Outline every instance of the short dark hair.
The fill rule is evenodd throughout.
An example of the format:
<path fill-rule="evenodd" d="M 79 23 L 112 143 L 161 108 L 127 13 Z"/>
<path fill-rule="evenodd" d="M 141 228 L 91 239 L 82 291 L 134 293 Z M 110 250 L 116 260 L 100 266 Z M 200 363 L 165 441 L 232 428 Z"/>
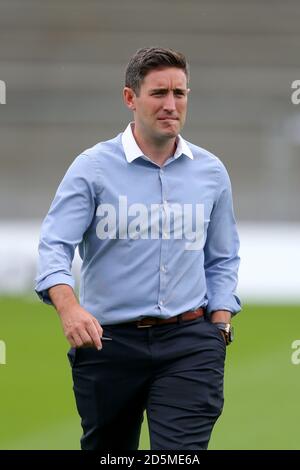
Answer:
<path fill-rule="evenodd" d="M 141 84 L 146 75 L 152 70 L 169 67 L 175 67 L 183 70 L 186 75 L 188 82 L 189 78 L 189 66 L 184 55 L 181 53 L 170 49 L 155 47 L 151 47 L 145 48 L 138 49 L 134 55 L 131 58 L 126 68 L 125 77 L 125 86 L 131 88 L 137 96 L 139 93 Z"/>

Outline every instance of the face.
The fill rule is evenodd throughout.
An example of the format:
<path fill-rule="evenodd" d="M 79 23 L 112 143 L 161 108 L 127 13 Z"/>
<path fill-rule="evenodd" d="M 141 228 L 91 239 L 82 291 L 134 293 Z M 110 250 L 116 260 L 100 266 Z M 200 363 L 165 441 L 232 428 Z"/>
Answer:
<path fill-rule="evenodd" d="M 186 75 L 182 69 L 172 67 L 152 70 L 146 75 L 140 87 L 139 97 L 131 89 L 125 86 L 124 93 L 125 104 L 134 112 L 135 128 L 139 134 L 151 140 L 162 141 L 174 138 L 178 135 L 184 124 L 186 116 L 187 106 L 187 98 L 188 92 Z"/>

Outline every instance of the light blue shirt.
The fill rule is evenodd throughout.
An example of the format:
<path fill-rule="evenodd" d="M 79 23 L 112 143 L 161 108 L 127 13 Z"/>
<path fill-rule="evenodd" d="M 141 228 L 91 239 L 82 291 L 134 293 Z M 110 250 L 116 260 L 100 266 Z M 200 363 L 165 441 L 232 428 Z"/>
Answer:
<path fill-rule="evenodd" d="M 74 288 L 71 267 L 75 249 L 78 245 L 82 262 L 80 289 L 80 304 L 104 325 L 132 321 L 148 316 L 167 318 L 204 305 L 209 313 L 222 308 L 236 314 L 240 309 L 240 302 L 235 293 L 239 260 L 238 252 L 239 242 L 233 208 L 230 182 L 226 169 L 219 159 L 207 151 L 186 141 L 178 135 L 176 153 L 160 167 L 143 154 L 136 143 L 130 123 L 125 131 L 109 141 L 99 143 L 78 156 L 68 170 L 61 183 L 42 226 L 39 247 L 39 265 L 36 283 L 36 291 L 42 300 L 49 304 L 48 288 L 58 284 L 66 284 Z"/>

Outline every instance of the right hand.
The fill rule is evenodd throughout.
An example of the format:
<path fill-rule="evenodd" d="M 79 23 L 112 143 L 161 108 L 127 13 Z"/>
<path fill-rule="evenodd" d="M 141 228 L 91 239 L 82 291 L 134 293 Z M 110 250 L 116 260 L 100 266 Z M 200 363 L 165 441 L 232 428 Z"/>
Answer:
<path fill-rule="evenodd" d="M 71 346 L 76 348 L 85 347 L 94 347 L 99 350 L 102 349 L 102 344 L 101 339 L 103 332 L 103 330 L 96 318 L 79 305 L 73 305 L 72 308 L 59 313 L 64 333 Z"/>

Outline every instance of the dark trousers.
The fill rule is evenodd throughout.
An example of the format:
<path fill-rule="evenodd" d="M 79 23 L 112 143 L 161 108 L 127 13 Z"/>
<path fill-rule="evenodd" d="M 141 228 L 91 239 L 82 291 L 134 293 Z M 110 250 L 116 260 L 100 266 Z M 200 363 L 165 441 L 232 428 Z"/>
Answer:
<path fill-rule="evenodd" d="M 83 435 L 81 441 L 82 450 L 134 450 L 138 448 L 144 409 L 147 413 L 151 450 L 199 450 L 207 448 L 212 429 L 223 408 L 223 381 L 226 346 L 221 332 L 214 325 L 200 317 L 196 320 L 179 323 L 140 328 L 128 324 L 103 326 L 104 336 L 112 337 L 112 341 L 103 341 L 102 351 L 90 348 L 71 349 L 68 354 L 71 364 L 77 408 L 82 420 Z"/>

